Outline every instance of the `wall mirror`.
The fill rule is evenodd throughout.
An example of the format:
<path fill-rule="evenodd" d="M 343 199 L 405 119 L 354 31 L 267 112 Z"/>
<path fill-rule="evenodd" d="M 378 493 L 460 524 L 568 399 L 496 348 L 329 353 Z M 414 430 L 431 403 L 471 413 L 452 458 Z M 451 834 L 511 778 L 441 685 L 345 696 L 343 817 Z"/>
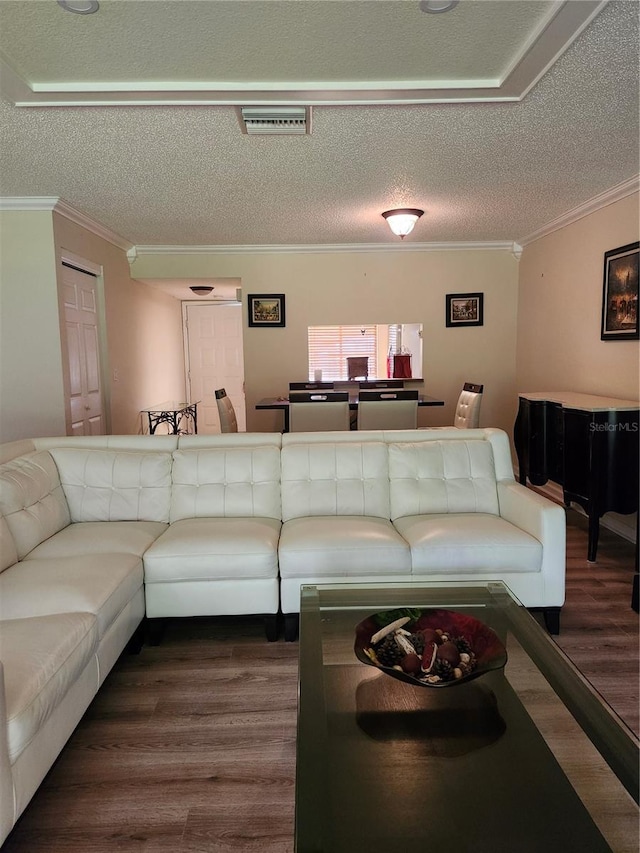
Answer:
<path fill-rule="evenodd" d="M 423 339 L 423 325 L 418 323 L 400 323 L 396 324 L 329 325 L 308 327 L 308 381 L 344 381 L 368 379 L 407 378 L 422 379 Z"/>

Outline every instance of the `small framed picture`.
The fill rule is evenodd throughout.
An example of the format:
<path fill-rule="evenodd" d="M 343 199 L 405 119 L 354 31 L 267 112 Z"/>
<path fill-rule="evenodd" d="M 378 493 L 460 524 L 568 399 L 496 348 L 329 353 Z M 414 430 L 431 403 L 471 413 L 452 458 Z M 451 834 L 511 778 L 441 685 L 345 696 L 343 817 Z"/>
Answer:
<path fill-rule="evenodd" d="M 446 327 L 469 326 L 483 326 L 483 293 L 466 293 L 464 294 L 446 294 Z"/>
<path fill-rule="evenodd" d="M 635 242 L 604 253 L 604 267 L 601 340 L 639 340 L 638 313 L 638 304 L 639 242 Z"/>
<path fill-rule="evenodd" d="M 285 327 L 285 298 L 284 294 L 254 294 L 248 296 L 248 325 L 251 327 Z"/>

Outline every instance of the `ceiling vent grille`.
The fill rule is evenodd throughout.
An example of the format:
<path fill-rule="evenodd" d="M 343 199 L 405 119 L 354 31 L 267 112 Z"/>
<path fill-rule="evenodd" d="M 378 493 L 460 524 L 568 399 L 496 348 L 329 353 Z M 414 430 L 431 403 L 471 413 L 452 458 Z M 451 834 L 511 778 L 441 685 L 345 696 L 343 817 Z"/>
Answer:
<path fill-rule="evenodd" d="M 281 106 L 283 107 L 241 107 L 241 122 L 244 132 L 250 135 L 262 134 L 267 135 L 303 135 L 311 133 L 311 107 Z"/>

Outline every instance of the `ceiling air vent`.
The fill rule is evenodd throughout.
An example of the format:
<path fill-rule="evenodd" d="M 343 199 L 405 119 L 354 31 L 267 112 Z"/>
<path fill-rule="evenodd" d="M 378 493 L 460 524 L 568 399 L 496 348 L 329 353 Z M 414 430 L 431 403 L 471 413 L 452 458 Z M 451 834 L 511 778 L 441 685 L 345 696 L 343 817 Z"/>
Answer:
<path fill-rule="evenodd" d="M 283 107 L 241 107 L 241 121 L 244 132 L 250 135 L 260 134 L 275 135 L 302 135 L 311 133 L 311 107 L 281 106 Z"/>

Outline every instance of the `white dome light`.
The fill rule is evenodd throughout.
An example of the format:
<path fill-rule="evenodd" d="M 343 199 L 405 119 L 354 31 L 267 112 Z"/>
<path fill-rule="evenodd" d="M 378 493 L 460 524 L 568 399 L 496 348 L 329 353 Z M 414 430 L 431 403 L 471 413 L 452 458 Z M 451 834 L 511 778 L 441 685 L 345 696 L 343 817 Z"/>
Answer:
<path fill-rule="evenodd" d="M 67 11 L 78 14 L 92 14 L 99 10 L 99 3 L 95 0 L 57 0 L 59 6 L 60 6 Z"/>
<path fill-rule="evenodd" d="M 412 231 L 417 220 L 423 215 L 424 211 L 420 209 L 407 208 L 386 211 L 382 213 L 393 233 L 402 239 Z"/>
<path fill-rule="evenodd" d="M 440 13 L 449 11 L 455 7 L 458 3 L 458 0 L 422 0 L 419 4 L 421 11 L 429 13 Z"/>

